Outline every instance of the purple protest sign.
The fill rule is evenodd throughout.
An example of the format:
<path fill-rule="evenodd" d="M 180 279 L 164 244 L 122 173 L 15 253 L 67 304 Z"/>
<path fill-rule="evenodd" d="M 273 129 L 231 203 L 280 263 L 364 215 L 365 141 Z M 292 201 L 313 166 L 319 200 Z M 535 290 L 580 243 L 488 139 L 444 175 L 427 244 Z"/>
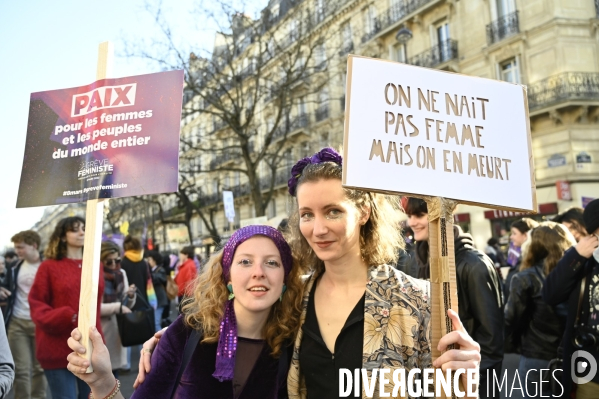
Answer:
<path fill-rule="evenodd" d="M 163 193 L 177 191 L 179 143 L 183 82 L 183 71 L 179 70 L 114 79 L 103 79 L 86 86 L 35 93 L 31 95 L 25 152 L 17 203 L 17 207 L 29 207 L 79 202 L 101 198 L 110 198 Z"/>

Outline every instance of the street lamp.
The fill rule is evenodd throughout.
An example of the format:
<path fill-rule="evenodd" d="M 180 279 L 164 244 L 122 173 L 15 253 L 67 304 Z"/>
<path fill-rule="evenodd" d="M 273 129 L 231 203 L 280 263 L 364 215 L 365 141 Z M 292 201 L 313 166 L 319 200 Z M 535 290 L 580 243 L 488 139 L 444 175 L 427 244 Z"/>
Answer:
<path fill-rule="evenodd" d="M 413 34 L 411 30 L 402 25 L 402 26 L 396 34 L 395 37 L 398 42 L 403 45 L 403 62 L 407 62 L 407 43 L 413 36 Z"/>
<path fill-rule="evenodd" d="M 403 27 L 401 27 L 399 31 L 397 33 L 395 37 L 398 42 L 405 45 L 413 36 L 413 35 L 412 31 L 407 28 Z"/>

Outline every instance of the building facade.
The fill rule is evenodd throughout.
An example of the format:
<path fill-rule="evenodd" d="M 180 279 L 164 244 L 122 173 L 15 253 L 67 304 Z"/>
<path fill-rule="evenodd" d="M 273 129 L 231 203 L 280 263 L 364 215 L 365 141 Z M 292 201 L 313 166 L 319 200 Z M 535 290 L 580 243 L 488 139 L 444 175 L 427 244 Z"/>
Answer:
<path fill-rule="evenodd" d="M 258 21 L 242 16 L 234 18 L 230 33 L 217 33 L 212 58 L 190 57 L 190 73 L 197 72 L 202 84 L 194 90 L 187 90 L 182 122 L 181 171 L 195 167 L 202 172 L 182 177 L 181 187 L 197 187 L 189 196 L 202 209 L 210 209 L 210 219 L 221 235 L 226 237 L 235 229 L 257 219 L 275 225 L 289 213 L 290 199 L 286 187 L 292 164 L 324 146 L 340 148 L 342 144 L 345 102 L 346 60 L 350 53 L 469 75 L 518 83 L 527 86 L 538 201 L 541 207 L 537 218 L 548 217 L 599 195 L 599 1 L 584 0 L 271 0 Z M 488 237 L 495 236 L 521 215 L 459 204 L 454 220 L 472 234 L 478 247 L 483 248 Z M 243 160 L 248 154 L 236 146 L 245 119 L 244 115 L 252 115 L 253 131 L 245 148 L 257 153 L 267 146 L 280 146 L 279 161 L 274 167 L 264 158 L 256 165 L 255 176 L 267 201 L 261 217 Z M 210 243 L 206 220 L 192 212 L 189 223 L 196 246 Z M 165 209 L 175 216 L 184 217 L 177 198 L 171 196 L 160 199 Z M 226 218 L 222 199 L 222 190 L 233 191 L 235 216 Z M 240 108 L 240 115 L 220 110 L 218 106 Z M 288 79 L 297 69 L 309 72 L 297 79 Z M 202 147 L 203 142 L 219 148 L 216 152 Z M 227 73 L 233 78 L 221 80 Z"/>

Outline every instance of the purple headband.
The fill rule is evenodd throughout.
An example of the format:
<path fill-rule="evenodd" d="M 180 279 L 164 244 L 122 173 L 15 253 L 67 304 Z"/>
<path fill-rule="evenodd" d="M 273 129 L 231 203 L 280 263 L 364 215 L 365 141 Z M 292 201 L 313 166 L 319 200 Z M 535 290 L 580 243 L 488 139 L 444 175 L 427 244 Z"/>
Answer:
<path fill-rule="evenodd" d="M 288 181 L 288 191 L 290 195 L 295 196 L 297 188 L 298 181 L 302 174 L 305 167 L 311 164 L 317 164 L 325 162 L 333 162 L 342 167 L 342 157 L 334 149 L 327 147 L 316 153 L 310 157 L 306 157 L 298 161 L 293 167 L 291 171 L 291 177 Z"/>
<path fill-rule="evenodd" d="M 273 227 L 261 225 L 250 225 L 242 228 L 236 231 L 225 245 L 223 249 L 223 255 L 221 263 L 223 270 L 223 277 L 226 283 L 229 279 L 232 262 L 235 252 L 238 246 L 245 241 L 257 235 L 265 236 L 271 239 L 279 251 L 285 274 L 285 282 L 291 270 L 292 266 L 292 260 L 291 249 L 279 231 Z M 237 325 L 233 305 L 233 300 L 229 300 L 226 305 L 224 314 L 220 324 L 219 337 L 217 349 L 214 377 L 221 381 L 234 379 L 233 378 L 237 345 Z"/>

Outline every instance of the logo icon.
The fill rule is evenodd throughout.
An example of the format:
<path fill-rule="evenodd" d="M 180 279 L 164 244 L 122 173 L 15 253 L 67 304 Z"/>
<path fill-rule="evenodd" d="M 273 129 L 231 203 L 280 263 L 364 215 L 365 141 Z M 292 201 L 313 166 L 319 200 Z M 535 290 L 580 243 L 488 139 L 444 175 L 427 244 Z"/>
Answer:
<path fill-rule="evenodd" d="M 583 350 L 579 350 L 574 352 L 571 358 L 571 376 L 574 383 L 579 384 L 584 384 L 592 381 L 596 374 L 598 369 L 597 362 L 591 354 Z"/>

